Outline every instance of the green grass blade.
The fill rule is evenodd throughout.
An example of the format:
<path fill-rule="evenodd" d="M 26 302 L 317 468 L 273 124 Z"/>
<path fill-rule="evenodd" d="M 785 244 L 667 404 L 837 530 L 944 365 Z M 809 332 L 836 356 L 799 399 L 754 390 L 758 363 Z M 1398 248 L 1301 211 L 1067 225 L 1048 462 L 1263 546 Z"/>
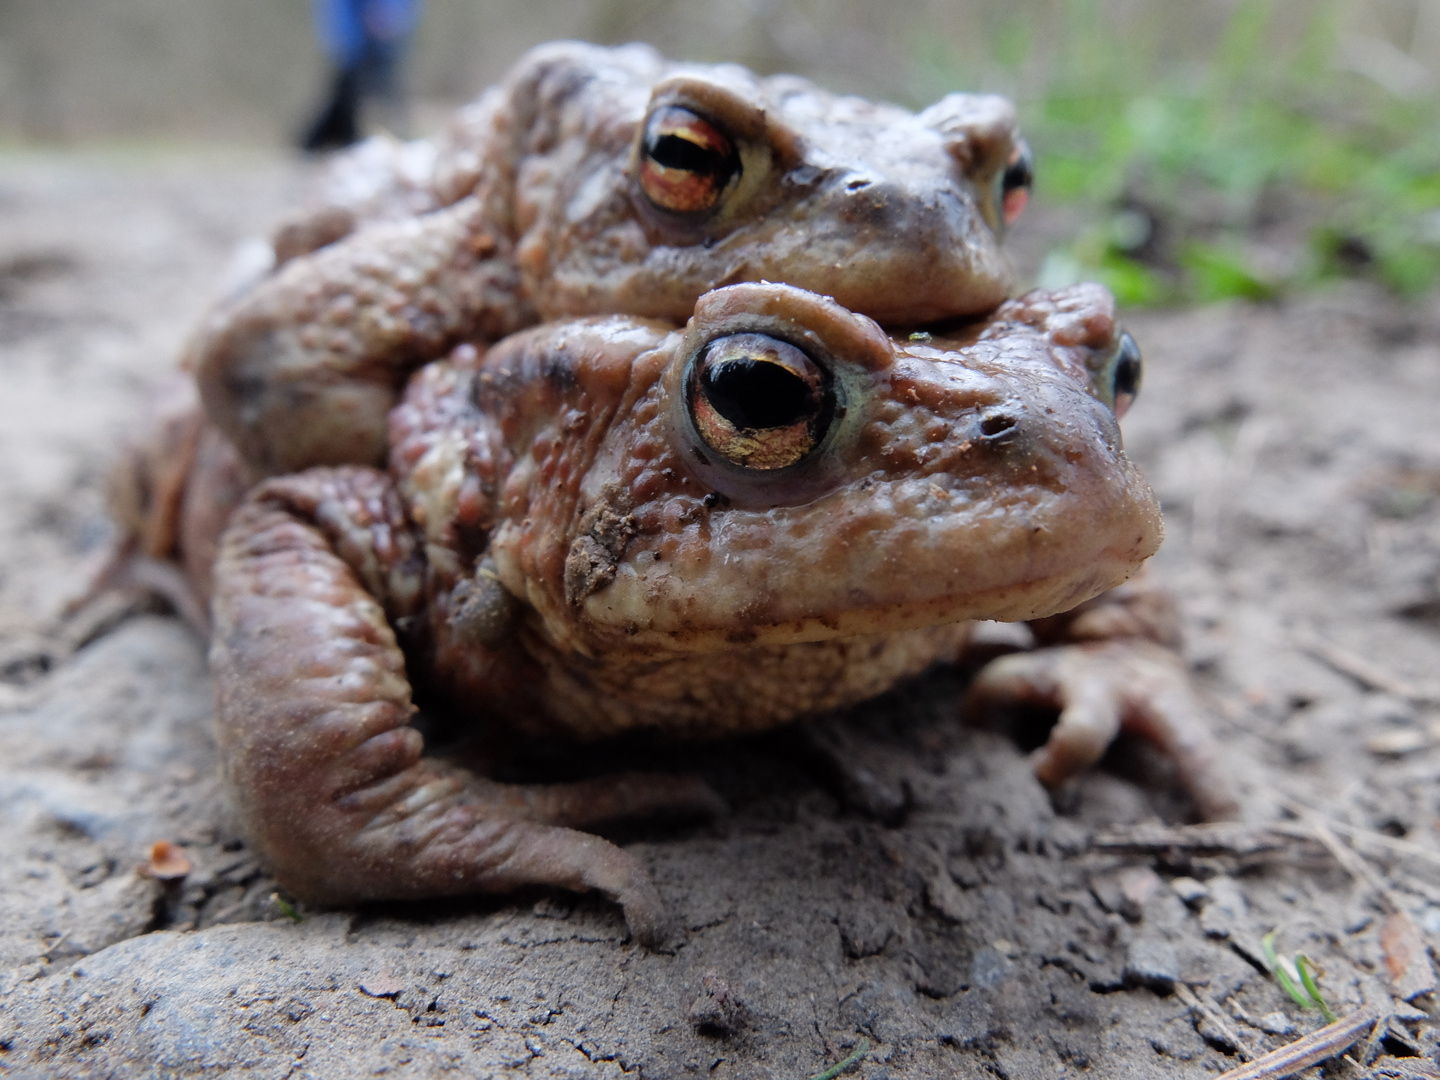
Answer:
<path fill-rule="evenodd" d="M 866 1039 L 862 1038 L 852 1053 L 841 1061 L 822 1072 L 811 1077 L 810 1080 L 832 1080 L 865 1057 L 870 1049 L 870 1042 Z"/>

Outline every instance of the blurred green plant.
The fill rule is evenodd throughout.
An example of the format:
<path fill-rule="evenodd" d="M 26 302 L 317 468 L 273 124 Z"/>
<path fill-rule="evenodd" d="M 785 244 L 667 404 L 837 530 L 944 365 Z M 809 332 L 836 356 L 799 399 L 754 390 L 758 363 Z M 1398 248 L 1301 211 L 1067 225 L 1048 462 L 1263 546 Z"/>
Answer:
<path fill-rule="evenodd" d="M 1322 996 L 1315 978 L 1318 967 L 1304 953 L 1298 953 L 1292 958 L 1278 956 L 1274 943 L 1278 930 L 1272 930 L 1262 938 L 1262 950 L 1269 969 L 1276 980 L 1297 1005 L 1304 1009 L 1316 1008 L 1320 1010 L 1327 1023 L 1336 1023 L 1336 1016 Z"/>
<path fill-rule="evenodd" d="M 1276 0 L 1239 0 L 1208 60 L 1190 65 L 1163 58 L 1154 37 L 1165 33 L 1164 22 L 1122 32 L 1103 18 L 1095 0 L 1062 0 L 1063 24 L 1043 58 L 1032 33 L 1018 24 L 999 27 L 992 36 L 991 71 L 1020 98 L 1023 125 L 1037 154 L 1037 198 L 1079 207 L 1090 225 L 1052 252 L 1039 273 L 1041 285 L 1098 277 L 1127 305 L 1267 298 L 1343 276 L 1369 277 L 1404 295 L 1419 293 L 1440 281 L 1440 98 L 1431 87 L 1396 88 L 1419 64 L 1399 48 L 1368 37 L 1365 44 L 1382 52 L 1368 80 L 1341 65 L 1357 32 L 1344 26 L 1344 0 L 1319 1 L 1304 8 L 1297 28 L 1295 4 L 1284 10 L 1284 34 L 1278 34 Z M 1398 75 L 1385 80 L 1387 54 Z M 1037 59 L 1045 69 L 1037 87 Z"/>

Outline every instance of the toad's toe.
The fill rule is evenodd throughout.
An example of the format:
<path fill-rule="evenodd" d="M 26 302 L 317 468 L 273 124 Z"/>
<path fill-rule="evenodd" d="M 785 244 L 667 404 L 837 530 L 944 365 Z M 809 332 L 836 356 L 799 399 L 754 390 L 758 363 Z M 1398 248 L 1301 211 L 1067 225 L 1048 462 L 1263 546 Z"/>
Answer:
<path fill-rule="evenodd" d="M 1034 753 L 1036 775 L 1049 786 L 1056 785 L 1098 760 L 1122 730 L 1144 737 L 1174 761 L 1185 788 L 1205 819 L 1233 818 L 1239 807 L 1232 784 L 1219 768 L 1217 748 L 1203 712 L 1190 687 L 1182 659 L 1171 650 L 1146 640 L 1127 640 L 1050 648 L 1003 657 L 984 667 L 968 692 L 963 712 L 978 719 L 1007 706 L 1041 706 L 1061 711 L 1045 745 Z"/>

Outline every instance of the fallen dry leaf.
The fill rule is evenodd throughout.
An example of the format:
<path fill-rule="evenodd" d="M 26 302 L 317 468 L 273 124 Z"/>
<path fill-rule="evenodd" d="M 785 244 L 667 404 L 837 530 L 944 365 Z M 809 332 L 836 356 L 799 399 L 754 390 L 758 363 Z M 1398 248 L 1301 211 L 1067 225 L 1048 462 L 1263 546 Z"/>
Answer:
<path fill-rule="evenodd" d="M 1431 992 L 1436 988 L 1436 980 L 1423 937 L 1407 913 L 1396 911 L 1387 917 L 1381 929 L 1380 938 L 1387 970 L 1399 996 L 1408 1001 L 1421 994 Z"/>

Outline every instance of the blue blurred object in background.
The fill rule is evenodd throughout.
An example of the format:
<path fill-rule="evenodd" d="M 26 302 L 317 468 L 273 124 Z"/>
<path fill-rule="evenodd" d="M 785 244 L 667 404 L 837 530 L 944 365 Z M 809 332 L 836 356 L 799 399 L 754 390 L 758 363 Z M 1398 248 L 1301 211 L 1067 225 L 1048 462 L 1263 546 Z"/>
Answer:
<path fill-rule="evenodd" d="M 381 125 L 402 134 L 405 126 L 404 96 L 399 75 L 400 65 L 423 5 L 421 0 L 313 0 L 312 4 L 318 38 L 334 67 L 331 89 L 320 111 L 299 139 L 302 149 L 315 152 L 346 146 L 362 137 L 362 113 L 371 102 L 381 110 Z"/>

